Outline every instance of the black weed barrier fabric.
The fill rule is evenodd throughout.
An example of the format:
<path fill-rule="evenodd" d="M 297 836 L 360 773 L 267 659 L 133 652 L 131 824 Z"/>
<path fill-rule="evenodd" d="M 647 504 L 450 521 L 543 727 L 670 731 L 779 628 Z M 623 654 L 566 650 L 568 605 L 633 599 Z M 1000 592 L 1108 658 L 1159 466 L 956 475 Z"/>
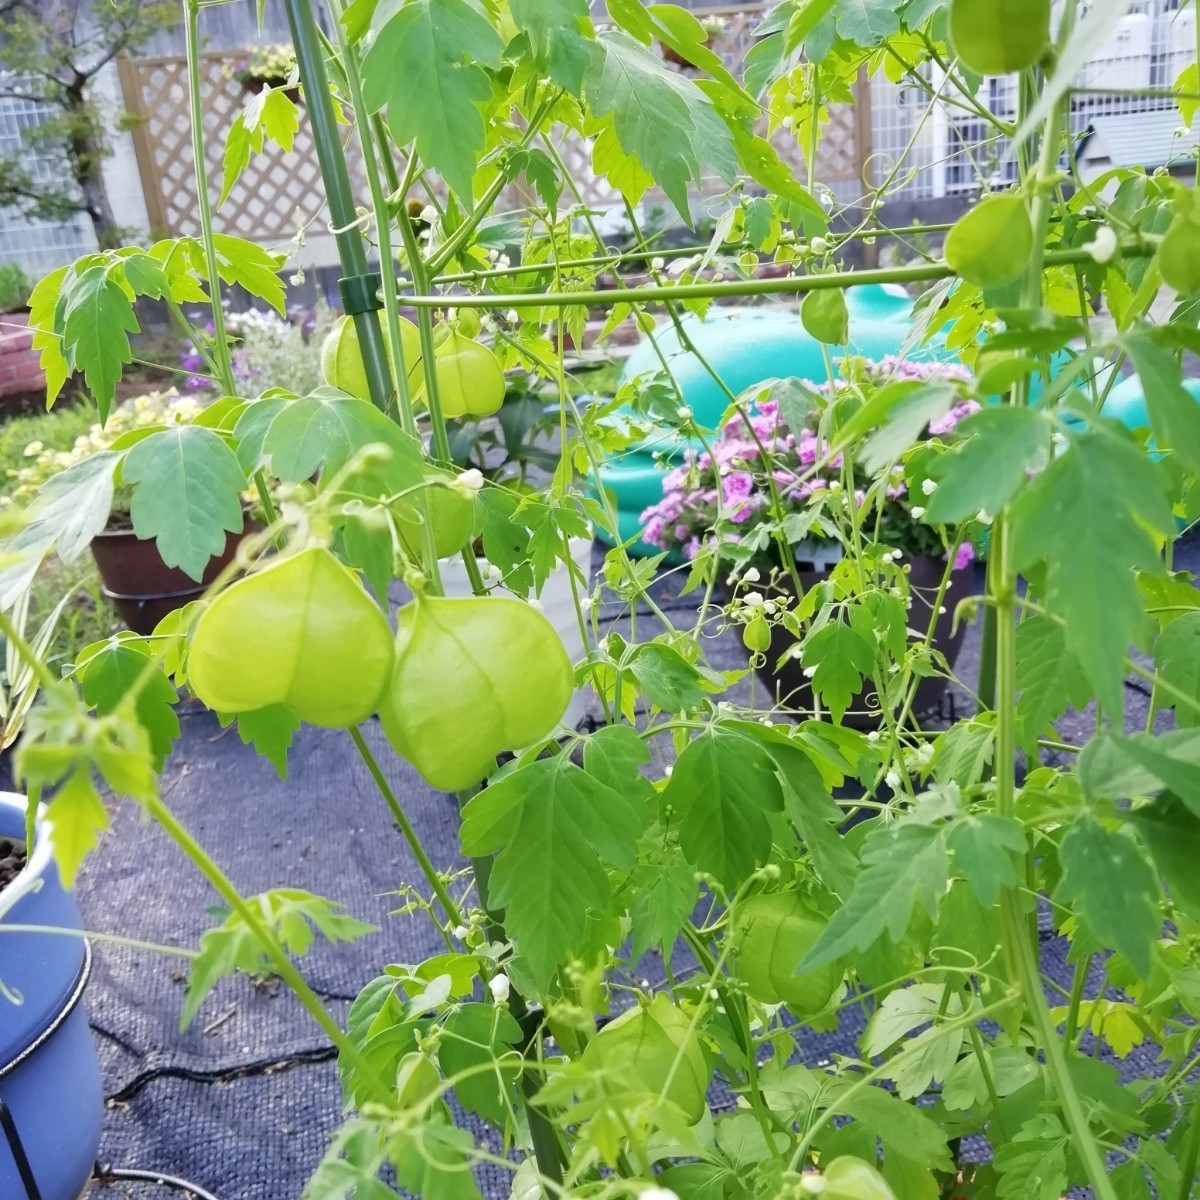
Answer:
<path fill-rule="evenodd" d="M 88 1004 L 109 1098 L 102 1162 L 190 1179 L 219 1200 L 296 1200 L 339 1121 L 341 1101 L 335 1065 L 326 1041 L 287 990 L 233 979 L 218 986 L 187 1033 L 178 1032 L 186 968 L 184 960 L 98 942 Z M 331 898 L 381 931 L 353 946 L 316 945 L 302 967 L 339 1018 L 358 989 L 389 962 L 416 963 L 441 947 L 424 919 L 393 915 L 401 883 L 419 883 L 419 873 L 346 733 L 307 728 L 295 739 L 287 781 L 208 714 L 186 706 L 181 710 L 183 734 L 162 778 L 165 801 L 246 894 L 290 885 Z M 88 928 L 162 944 L 192 947 L 213 923 L 214 894 L 163 832 L 143 822 L 134 804 L 113 807 L 113 829 L 83 869 L 78 892 Z M 457 811 L 453 799 L 433 792 L 391 754 L 373 721 L 365 732 L 438 867 L 463 865 L 457 851 Z M 800 1035 L 799 1059 L 815 1066 L 854 1052 L 865 1019 L 859 1006 L 849 1006 L 836 1033 Z M 92 1184 L 86 1200 L 157 1200 L 172 1193 L 155 1185 L 116 1181 Z M 1070 986 L 1065 944 L 1044 933 L 1043 962 L 1057 982 Z M 655 596 L 681 627 L 695 620 L 694 600 L 678 597 L 666 581 Z M 741 642 L 733 635 L 709 643 L 711 660 L 721 667 L 745 666 Z M 487 1197 L 508 1197 L 511 1176 L 490 1166 L 478 1175 Z M 959 661 L 960 675 L 973 680 L 978 660 L 978 629 L 971 630 Z M 1130 727 L 1144 723 L 1147 698 L 1132 686 L 1127 691 Z M 1131 1077 L 1149 1071 L 1157 1049 L 1146 1045 L 1125 1064 Z M 1064 737 L 1087 739 L 1095 719 L 1085 714 L 1067 718 Z M 1176 568 L 1200 565 L 1200 543 L 1190 539 Z M 750 679 L 739 684 L 739 699 L 749 699 Z"/>

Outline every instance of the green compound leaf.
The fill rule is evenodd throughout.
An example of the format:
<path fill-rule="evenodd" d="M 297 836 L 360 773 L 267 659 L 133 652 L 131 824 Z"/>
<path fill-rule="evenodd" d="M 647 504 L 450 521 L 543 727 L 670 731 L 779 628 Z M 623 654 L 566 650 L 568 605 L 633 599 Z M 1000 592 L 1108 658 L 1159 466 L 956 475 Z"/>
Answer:
<path fill-rule="evenodd" d="M 485 122 L 479 106 L 493 95 L 489 71 L 500 68 L 504 43 L 478 0 L 414 0 L 388 16 L 362 62 L 365 101 L 371 111 L 387 110 L 388 125 L 401 147 L 415 141 L 421 158 L 441 174 L 460 197 L 470 199 L 476 164 L 485 144 Z"/>
<path fill-rule="evenodd" d="M 1132 567 L 1160 575 L 1163 567 L 1149 526 L 1171 535 L 1174 526 L 1159 470 L 1128 437 L 1105 426 L 1073 437 L 1068 448 L 1013 502 L 1011 513 L 1015 566 L 1023 571 L 1041 560 L 1047 561 L 1045 607 L 1066 622 L 1067 646 L 1079 661 L 1106 713 L 1120 714 L 1125 658 L 1144 621 L 1144 611 Z"/>
<path fill-rule="evenodd" d="M 705 93 L 686 77 L 670 70 L 660 58 L 621 31 L 604 35 L 597 44 L 601 49 L 588 73 L 584 89 L 594 115 L 611 127 L 624 155 L 632 158 L 661 187 L 683 217 L 688 218 L 688 184 L 700 184 L 706 169 L 729 181 L 737 175 L 732 134 Z"/>
<path fill-rule="evenodd" d="M 123 468 L 124 481 L 134 487 L 130 513 L 138 538 L 154 538 L 165 565 L 179 567 L 190 577 L 200 582 L 209 560 L 224 550 L 227 533 L 240 533 L 245 525 L 241 497 L 247 481 L 233 451 L 219 435 L 200 426 L 180 426 L 163 430 L 139 441 L 128 453 Z"/>
<path fill-rule="evenodd" d="M 294 733 L 300 728 L 300 719 L 284 705 L 277 704 L 239 714 L 236 719 L 239 737 L 244 744 L 252 744 L 256 752 L 270 761 L 281 779 L 287 778 L 287 752 L 290 747 Z"/>
<path fill-rule="evenodd" d="M 95 643 L 82 650 L 76 663 L 76 670 L 85 702 L 102 717 L 115 711 L 132 687 L 152 665 L 152 649 L 150 643 L 131 634 L 121 634 L 104 642 Z M 161 771 L 164 762 L 180 732 L 178 718 L 172 706 L 178 699 L 176 689 L 159 667 L 155 666 L 149 672 L 137 695 L 134 706 L 138 720 L 148 735 L 156 770 Z"/>
<path fill-rule="evenodd" d="M 1177 724 L 1182 727 L 1200 726 L 1200 612 L 1190 612 L 1169 623 L 1159 637 L 1155 651 L 1155 661 L 1162 680 L 1190 699 L 1185 699 L 1163 689 L 1161 703 L 1167 707 L 1174 707 Z"/>
<path fill-rule="evenodd" d="M 860 606 L 852 611 L 850 624 L 834 619 L 806 640 L 801 660 L 805 668 L 813 668 L 812 688 L 839 722 L 851 702 L 863 689 L 864 678 L 873 670 L 875 662 L 875 646 L 868 629 L 863 629 L 863 619 L 854 619 L 860 614 L 866 614 L 866 610 Z"/>
<path fill-rule="evenodd" d="M 62 306 L 62 353 L 70 368 L 83 371 L 85 380 L 97 403 L 101 421 L 106 421 L 125 365 L 133 360 L 128 334 L 139 330 L 130 297 L 115 276 L 108 261 L 102 260 L 87 268 L 77 276 L 68 276 L 59 301 Z"/>
<path fill-rule="evenodd" d="M 493 1004 L 467 1003 L 456 1009 L 444 1022 L 438 1048 L 438 1060 L 442 1073 L 448 1080 L 462 1072 L 463 1078 L 453 1080 L 456 1098 L 464 1108 L 503 1128 L 511 1118 L 515 1102 L 515 1085 L 520 1073 L 520 1056 L 512 1051 L 522 1039 L 521 1027 L 506 1007 Z"/>
<path fill-rule="evenodd" d="M 1200 873 L 1195 868 L 1200 859 L 1200 819 L 1177 797 L 1167 791 L 1151 802 L 1131 810 L 1127 816 L 1148 848 L 1175 901 L 1193 918 L 1200 918 Z"/>
<path fill-rule="evenodd" d="M 1043 414 L 1029 409 L 1004 406 L 983 409 L 960 422 L 954 433 L 966 439 L 952 451 L 938 458 L 930 474 L 939 486 L 927 503 L 925 519 L 932 524 L 947 524 L 973 519 L 981 510 L 995 517 L 1026 481 L 1026 471 L 1037 464 L 1049 447 L 1050 428 Z"/>
<path fill-rule="evenodd" d="M 1157 446 L 1164 450 L 1173 450 L 1188 470 L 1195 472 L 1200 471 L 1200 406 L 1183 384 L 1182 368 L 1178 360 L 1145 337 L 1134 336 L 1123 339 L 1121 344 L 1132 359 L 1142 386 Z"/>
<path fill-rule="evenodd" d="M 469 1132 L 450 1125 L 431 1122 L 408 1129 L 392 1141 L 389 1152 L 400 1182 L 409 1194 L 427 1200 L 479 1200 L 480 1194 L 471 1170 L 475 1141 Z"/>
<path fill-rule="evenodd" d="M 352 397 L 335 389 L 322 387 L 311 395 L 281 404 L 274 412 L 263 408 L 263 402 L 249 406 L 234 431 L 239 441 L 244 433 L 252 443 L 258 438 L 264 418 L 270 422 L 262 436 L 262 458 L 268 462 L 272 472 L 285 482 L 300 483 L 322 470 L 335 474 L 363 447 L 379 443 L 391 451 L 392 458 L 386 469 L 389 476 L 410 467 L 419 478 L 419 468 L 415 444 L 384 414 L 368 401 Z"/>
<path fill-rule="evenodd" d="M 1057 1200 L 1067 1190 L 1070 1180 L 1067 1168 L 1067 1157 L 1070 1139 L 1058 1118 L 1048 1113 L 1031 1118 L 1016 1132 L 1011 1141 L 997 1149 L 994 1164 L 999 1180 L 996 1193 L 999 1200 Z"/>
<path fill-rule="evenodd" d="M 55 327 L 55 313 L 59 302 L 61 290 L 69 268 L 63 266 L 43 277 L 34 288 L 29 297 L 29 326 L 33 337 L 32 348 L 40 354 L 40 364 L 46 376 L 46 407 L 51 409 L 70 373 L 70 369 L 63 353 L 62 341 Z"/>
<path fill-rule="evenodd" d="M 1021 744 L 1031 750 L 1042 733 L 1070 707 L 1084 708 L 1090 696 L 1089 685 L 1076 657 L 1068 647 L 1065 630 L 1059 624 L 1047 617 L 1036 615 L 1022 620 L 1016 629 L 1016 661 L 1018 690 L 1017 717 Z"/>
<path fill-rule="evenodd" d="M 593 41 L 581 31 L 590 17 L 589 0 L 510 0 L 511 15 L 518 28 L 526 32 L 536 62 L 555 82 L 572 94 L 578 94 L 582 87 L 585 73 L 591 60 Z"/>
<path fill-rule="evenodd" d="M 606 865 L 627 871 L 633 868 L 636 845 L 650 816 L 645 800 L 616 791 L 563 757 L 535 761 L 498 780 L 464 806 L 461 836 L 464 853 L 474 858 L 499 851 L 491 875 L 491 901 L 506 910 L 506 925 L 538 986 L 548 986 L 560 964 L 586 941 L 590 917 L 605 912 L 612 897 Z"/>
<path fill-rule="evenodd" d="M 1158 889 L 1155 874 L 1132 838 L 1119 831 L 1109 829 L 1089 813 L 1078 816 L 1062 840 L 1059 854 L 1064 873 L 1058 892 L 1060 899 L 1075 904 L 1093 935 L 1122 954 L 1143 979 L 1150 973 L 1152 945 L 1161 933 L 1162 921 L 1158 907 Z"/>
<path fill-rule="evenodd" d="M 898 32 L 900 26 L 899 7 L 894 0 L 841 0 L 833 7 L 837 15 L 837 31 L 839 35 L 864 47 L 876 46 L 884 39 Z M 789 29 L 788 37 L 794 36 Z"/>
<path fill-rule="evenodd" d="M 68 776 L 46 809 L 46 819 L 51 828 L 55 861 L 64 886 L 72 888 L 85 857 L 97 846 L 101 834 L 107 830 L 109 823 L 107 809 L 96 788 L 89 767 L 84 763 Z"/>
<path fill-rule="evenodd" d="M 894 943 L 900 941 L 906 934 L 916 901 L 934 918 L 946 889 L 949 872 L 945 828 L 909 820 L 873 831 L 864 845 L 863 858 L 868 867 L 858 877 L 853 890 L 799 968 L 805 972 L 857 950 L 868 950 L 886 931 Z"/>
<path fill-rule="evenodd" d="M 991 905 L 996 902 L 1001 888 L 1015 885 L 1017 881 L 1015 856 L 1024 852 L 1026 844 L 1023 828 L 1015 819 L 985 812 L 961 817 L 953 822 L 946 844 L 953 856 L 953 865 L 957 873 L 965 877 L 982 905 Z"/>
<path fill-rule="evenodd" d="M 771 850 L 771 828 L 767 814 L 783 810 L 783 798 L 770 756 L 760 744 L 740 732 L 716 726 L 700 734 L 685 747 L 675 765 L 662 801 L 672 806 L 680 821 L 680 845 L 692 865 L 715 876 L 730 893 L 757 867 L 766 862 Z"/>

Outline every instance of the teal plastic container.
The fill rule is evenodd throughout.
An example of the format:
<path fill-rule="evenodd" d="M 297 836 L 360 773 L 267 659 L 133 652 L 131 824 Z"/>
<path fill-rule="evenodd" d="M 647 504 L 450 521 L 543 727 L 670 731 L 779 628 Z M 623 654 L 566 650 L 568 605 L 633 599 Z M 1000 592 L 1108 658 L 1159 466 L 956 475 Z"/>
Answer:
<path fill-rule="evenodd" d="M 703 320 L 689 315 L 683 325 L 698 354 L 682 347 L 675 325 L 666 321 L 657 332 L 658 352 L 647 339 L 631 353 L 622 373 L 622 383 L 661 370 L 660 352 L 665 358 L 698 425 L 714 431 L 728 406 L 728 394 L 712 375 L 714 371 L 734 395 L 772 378 L 826 379 L 824 347 L 805 330 L 797 311 L 714 306 Z M 640 533 L 640 512 L 662 499 L 662 474 L 681 459 L 689 445 L 699 450 L 700 441 L 681 439 L 665 428 L 661 435 L 604 462 L 588 486 L 594 496 L 602 486 L 614 503 L 622 542 Z M 834 357 L 849 355 L 878 359 L 900 352 L 911 325 L 912 304 L 904 290 L 879 284 L 849 289 L 846 294 L 850 318 L 850 337 L 846 348 L 835 347 Z M 911 359 L 930 360 L 944 357 L 944 350 L 937 341 L 910 354 Z M 652 555 L 658 550 L 638 540 L 631 548 L 635 554 Z"/>

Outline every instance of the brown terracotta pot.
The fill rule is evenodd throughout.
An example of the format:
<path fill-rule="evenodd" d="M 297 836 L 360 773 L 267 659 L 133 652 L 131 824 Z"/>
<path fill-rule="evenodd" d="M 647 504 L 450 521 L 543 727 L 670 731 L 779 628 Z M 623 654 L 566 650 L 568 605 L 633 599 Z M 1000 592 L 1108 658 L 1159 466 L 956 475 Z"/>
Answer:
<path fill-rule="evenodd" d="M 773 626 L 771 644 L 765 655 L 765 664 L 755 670 L 773 698 L 777 693 L 781 703 L 789 710 L 798 710 L 798 715 L 812 715 L 814 699 L 810 681 L 805 675 L 800 661 L 792 656 L 776 667 L 781 655 L 795 644 L 795 637 L 780 626 Z M 961 622 L 955 633 L 951 632 L 955 605 L 972 593 L 972 573 L 969 568 L 953 572 L 943 602 L 946 612 L 937 617 L 932 645 L 954 667 L 966 629 Z M 945 571 L 946 561 L 926 554 L 910 558 L 910 581 L 913 591 L 913 607 L 910 611 L 910 628 L 927 630 L 933 601 Z M 854 697 L 842 723 L 857 729 L 869 730 L 879 727 L 879 719 L 860 710 L 875 706 L 873 684 Z M 940 677 L 926 677 L 918 683 L 912 711 L 917 714 L 940 708 L 948 682 Z M 829 572 L 805 569 L 800 563 L 800 580 L 806 592 L 826 579 Z M 780 589 L 795 597 L 789 582 L 785 580 Z"/>
<path fill-rule="evenodd" d="M 116 607 L 124 623 L 137 633 L 149 634 L 163 617 L 199 597 L 236 554 L 238 545 L 247 532 L 228 534 L 223 551 L 209 561 L 201 582 L 197 582 L 180 570 L 164 563 L 153 540 L 140 540 L 131 529 L 105 529 L 90 544 L 102 579 L 102 592 Z"/>

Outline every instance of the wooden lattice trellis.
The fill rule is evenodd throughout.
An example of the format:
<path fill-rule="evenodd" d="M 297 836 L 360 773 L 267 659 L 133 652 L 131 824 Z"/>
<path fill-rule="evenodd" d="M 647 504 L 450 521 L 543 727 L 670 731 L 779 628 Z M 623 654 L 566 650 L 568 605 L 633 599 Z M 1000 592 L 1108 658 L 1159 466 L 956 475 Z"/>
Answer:
<path fill-rule="evenodd" d="M 180 56 L 162 56 L 119 60 L 121 81 L 152 231 L 169 236 L 195 235 L 200 233 L 191 143 L 186 61 Z M 326 219 L 324 194 L 310 131 L 303 114 L 291 154 L 268 145 L 263 154 L 254 156 L 217 216 L 219 229 L 268 245 L 289 242 L 301 226 L 311 233 L 324 232 Z M 822 138 L 816 176 L 844 197 L 855 194 L 870 146 L 869 88 L 859 88 L 859 105 L 836 108 Z M 248 98 L 232 67 L 236 55 L 212 52 L 201 57 L 201 82 L 207 165 L 214 204 L 220 189 L 225 131 Z M 751 33 L 763 14 L 761 4 L 711 10 L 725 20 L 725 27 L 714 39 L 713 47 L 735 71 L 753 42 Z M 619 202 L 614 190 L 591 170 L 591 146 L 570 134 L 560 148 L 586 203 L 599 209 Z M 775 140 L 783 158 L 797 171 L 803 170 L 803 154 L 791 135 L 780 130 Z M 359 194 L 366 192 L 352 133 L 348 129 L 347 140 L 352 176 Z M 514 207 L 519 201 L 517 195 L 502 197 L 502 207 Z"/>
<path fill-rule="evenodd" d="M 186 60 L 177 56 L 120 60 L 120 74 L 127 111 L 134 120 L 133 139 L 152 229 L 173 236 L 200 234 L 190 124 Z M 324 224 L 325 201 L 309 124 L 302 118 L 292 152 L 284 153 L 271 144 L 252 159 L 217 215 L 220 230 L 270 245 L 291 240 L 300 225 Z M 244 85 L 234 77 L 228 54 L 206 54 L 201 57 L 201 91 L 204 117 L 205 154 L 214 205 L 220 193 L 225 131 L 248 98 Z M 352 174 L 358 174 L 359 162 L 350 143 Z"/>

